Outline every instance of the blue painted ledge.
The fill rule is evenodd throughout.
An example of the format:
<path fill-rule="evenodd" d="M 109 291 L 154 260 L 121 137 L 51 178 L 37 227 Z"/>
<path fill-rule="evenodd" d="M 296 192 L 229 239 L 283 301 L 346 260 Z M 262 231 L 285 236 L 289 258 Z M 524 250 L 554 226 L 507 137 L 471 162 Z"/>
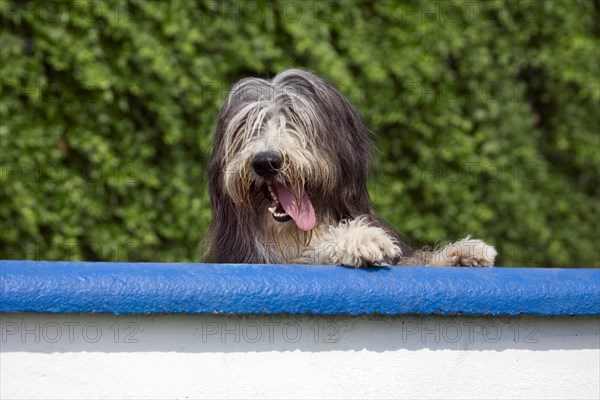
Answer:
<path fill-rule="evenodd" d="M 600 315 L 600 269 L 460 268 L 402 267 L 366 269 L 353 269 L 331 266 L 140 263 L 43 262 L 25 261 L 0 261 L 0 312 L 79 313 L 142 314 L 166 313 L 203 314 L 225 313 L 242 314 L 281 314 L 353 315 L 372 314 L 397 315 L 417 314 L 472 315 Z"/>

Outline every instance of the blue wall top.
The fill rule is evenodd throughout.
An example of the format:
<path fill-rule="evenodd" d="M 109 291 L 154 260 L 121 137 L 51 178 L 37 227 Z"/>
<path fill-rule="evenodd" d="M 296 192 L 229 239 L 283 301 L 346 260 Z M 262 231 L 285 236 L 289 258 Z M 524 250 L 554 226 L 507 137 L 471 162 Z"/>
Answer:
<path fill-rule="evenodd" d="M 547 315 L 600 315 L 600 269 L 458 268 L 402 267 L 355 269 L 334 266 L 135 263 L 0 261 L 0 312 L 83 313 L 137 314 L 158 313 L 212 314 L 217 313 L 252 314 L 297 314 L 344 315 L 382 314 L 386 315 L 413 314 L 515 315 L 522 314 Z"/>

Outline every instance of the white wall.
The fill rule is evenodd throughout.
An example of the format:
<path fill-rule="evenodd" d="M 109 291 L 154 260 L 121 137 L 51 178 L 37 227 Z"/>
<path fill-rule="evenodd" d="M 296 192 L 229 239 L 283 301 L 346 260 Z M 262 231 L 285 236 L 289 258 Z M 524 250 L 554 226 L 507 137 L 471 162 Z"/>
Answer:
<path fill-rule="evenodd" d="M 29 398 L 59 399 L 96 398 L 205 398 L 216 399 L 239 398 L 322 398 L 343 399 L 366 398 L 557 398 L 598 399 L 600 395 L 600 317 L 568 317 L 554 318 L 534 317 L 500 318 L 450 317 L 305 317 L 279 316 L 131 316 L 48 314 L 3 314 L 1 318 L 0 395 L 2 399 Z"/>

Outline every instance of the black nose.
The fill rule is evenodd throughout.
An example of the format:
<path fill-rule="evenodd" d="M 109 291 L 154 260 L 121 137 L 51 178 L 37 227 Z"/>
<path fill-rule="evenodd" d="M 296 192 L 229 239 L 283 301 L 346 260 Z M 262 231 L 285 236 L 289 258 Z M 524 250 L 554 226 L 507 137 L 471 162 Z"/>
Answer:
<path fill-rule="evenodd" d="M 252 167 L 257 174 L 264 177 L 271 177 L 277 174 L 281 168 L 283 163 L 283 158 L 279 153 L 275 152 L 260 152 L 255 155 L 251 163 Z"/>

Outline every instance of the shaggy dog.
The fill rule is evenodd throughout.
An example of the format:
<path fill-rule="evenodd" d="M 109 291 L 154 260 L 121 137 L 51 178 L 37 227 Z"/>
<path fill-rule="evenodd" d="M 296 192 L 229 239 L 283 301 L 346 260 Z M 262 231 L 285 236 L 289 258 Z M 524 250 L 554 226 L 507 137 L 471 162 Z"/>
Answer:
<path fill-rule="evenodd" d="M 357 267 L 387 265 L 492 266 L 497 253 L 494 248 L 479 240 L 467 238 L 435 251 L 413 251 L 390 226 L 376 216 L 371 206 L 367 186 L 372 149 L 371 135 L 359 113 L 339 91 L 328 82 L 304 70 L 292 69 L 280 73 L 271 80 L 252 78 L 243 79 L 234 86 L 220 112 L 208 174 L 208 181 L 213 217 L 205 242 L 207 260 L 220 263 L 291 263 L 344 265 Z"/>

